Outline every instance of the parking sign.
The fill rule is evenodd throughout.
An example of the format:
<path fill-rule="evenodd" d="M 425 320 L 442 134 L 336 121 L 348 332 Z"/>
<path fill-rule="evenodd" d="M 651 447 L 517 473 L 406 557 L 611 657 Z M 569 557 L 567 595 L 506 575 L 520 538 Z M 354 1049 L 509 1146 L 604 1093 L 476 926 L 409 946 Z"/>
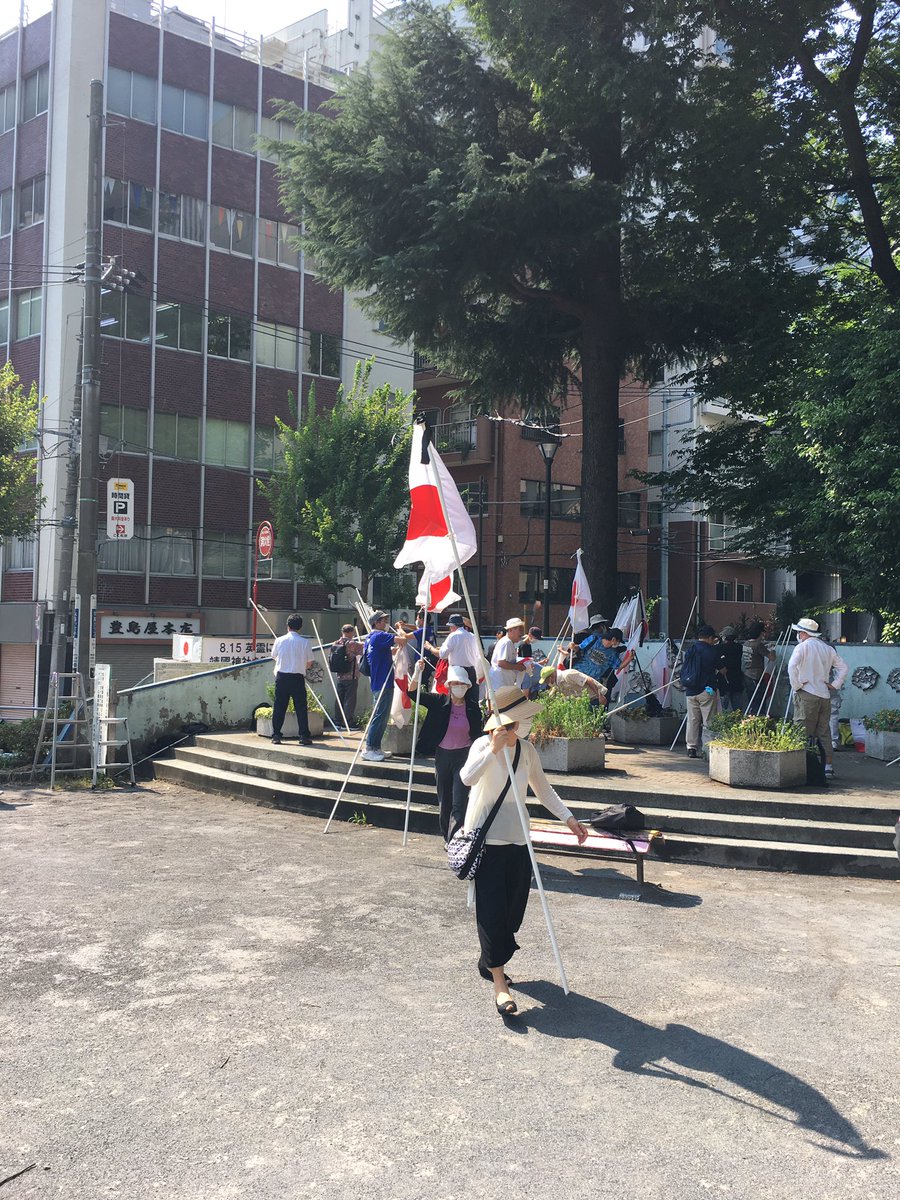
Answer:
<path fill-rule="evenodd" d="M 134 485 L 132 480 L 113 477 L 108 481 L 107 498 L 107 535 L 110 540 L 128 540 L 134 537 Z"/>

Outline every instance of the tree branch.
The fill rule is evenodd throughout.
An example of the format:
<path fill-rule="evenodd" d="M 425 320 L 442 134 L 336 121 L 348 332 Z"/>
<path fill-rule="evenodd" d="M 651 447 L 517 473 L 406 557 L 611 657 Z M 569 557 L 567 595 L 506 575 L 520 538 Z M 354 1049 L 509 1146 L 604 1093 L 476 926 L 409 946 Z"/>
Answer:
<path fill-rule="evenodd" d="M 847 65 L 840 75 L 838 81 L 838 86 L 849 96 L 856 92 L 872 37 L 877 3 L 871 2 L 853 4 L 860 18 L 852 52 Z"/>
<path fill-rule="evenodd" d="M 523 283 L 515 276 L 511 276 L 507 285 L 509 292 L 514 298 L 530 302 L 539 302 L 549 305 L 558 311 L 567 313 L 575 316 L 580 320 L 584 320 L 589 312 L 588 306 L 552 289 L 537 288 Z"/>

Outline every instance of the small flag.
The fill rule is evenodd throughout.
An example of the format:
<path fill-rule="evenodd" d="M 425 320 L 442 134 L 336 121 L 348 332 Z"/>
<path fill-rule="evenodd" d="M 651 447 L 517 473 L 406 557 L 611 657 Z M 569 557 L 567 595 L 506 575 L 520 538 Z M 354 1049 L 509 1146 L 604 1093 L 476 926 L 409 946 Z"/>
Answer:
<path fill-rule="evenodd" d="M 588 628 L 588 610 L 592 600 L 591 591 L 582 564 L 582 552 L 580 548 L 577 552 L 577 565 L 573 581 L 569 616 L 572 626 L 573 632 L 579 632 Z"/>
<path fill-rule="evenodd" d="M 450 576 L 457 565 L 465 562 L 476 553 L 477 541 L 474 526 L 452 477 L 438 454 L 430 444 L 430 436 L 424 424 L 417 421 L 413 427 L 409 480 L 411 506 L 406 540 L 394 562 L 394 567 L 398 568 L 421 561 L 432 578 L 438 580 Z M 445 519 L 435 479 L 436 475 L 440 480 L 447 515 Z M 451 529 L 455 539 L 458 561 L 450 537 Z"/>
<path fill-rule="evenodd" d="M 430 583 L 431 576 L 427 570 L 419 581 L 416 599 L 417 605 L 427 608 L 428 612 L 440 613 L 449 606 L 457 603 L 462 598 L 452 590 L 452 574 Z"/>

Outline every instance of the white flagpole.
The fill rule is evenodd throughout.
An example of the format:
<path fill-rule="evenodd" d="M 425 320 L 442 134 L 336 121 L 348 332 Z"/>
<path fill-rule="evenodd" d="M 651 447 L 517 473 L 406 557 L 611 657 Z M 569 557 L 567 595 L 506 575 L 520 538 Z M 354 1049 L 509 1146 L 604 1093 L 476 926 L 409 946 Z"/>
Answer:
<path fill-rule="evenodd" d="M 393 670 L 391 670 L 380 690 L 365 730 L 357 747 L 349 768 L 322 834 L 327 834 L 350 778 L 365 744 L 365 738 L 384 690 L 389 682 L 393 683 Z"/>
<path fill-rule="evenodd" d="M 318 647 L 322 654 L 324 667 L 332 686 L 338 708 L 342 717 L 345 729 L 349 730 L 349 724 L 342 704 L 339 695 L 335 681 L 331 671 L 325 658 L 325 653 L 321 638 L 314 619 L 312 625 L 317 639 Z"/>
<path fill-rule="evenodd" d="M 699 594 L 696 595 L 692 606 L 672 669 L 672 680 L 674 680 L 676 670 L 684 654 L 684 642 L 696 609 L 697 609 L 699 601 Z M 684 716 L 673 741 L 670 747 L 670 752 L 674 750 L 682 731 L 685 726 L 687 719 L 687 711 Z"/>
<path fill-rule="evenodd" d="M 789 655 L 782 654 L 781 660 L 777 666 L 777 671 L 774 676 L 772 690 L 766 709 L 766 717 L 770 716 L 772 706 L 779 681 L 786 662 Z M 785 633 L 784 641 L 781 645 L 782 652 L 788 648 L 790 639 L 791 629 L 789 625 Z M 778 649 L 778 644 L 776 644 L 776 657 Z"/>
<path fill-rule="evenodd" d="M 411 796 L 413 781 L 417 737 L 419 706 L 418 699 L 421 682 L 421 675 L 416 688 L 414 703 L 414 713 L 412 737 L 412 745 L 410 759 L 402 845 L 406 847 L 408 843 L 408 829 L 411 805 Z M 426 571 L 426 580 L 424 610 L 424 617 L 421 644 L 419 648 L 419 663 L 424 662 L 424 650 L 427 633 L 428 621 L 428 604 L 430 597 L 431 579 Z"/>
<path fill-rule="evenodd" d="M 509 748 L 504 745 L 503 754 L 519 816 L 541 902 L 550 941 L 564 993 L 569 994 L 568 981 L 560 953 L 539 867 L 531 840 L 529 820 L 513 769 Z M 460 558 L 457 543 L 449 517 L 440 476 L 431 457 L 434 451 L 432 446 L 429 452 L 429 466 L 434 479 L 455 560 L 458 574 L 472 627 L 480 644 L 481 638 Z M 488 673 L 485 673 L 485 682 L 491 707 L 496 708 L 494 689 Z"/>

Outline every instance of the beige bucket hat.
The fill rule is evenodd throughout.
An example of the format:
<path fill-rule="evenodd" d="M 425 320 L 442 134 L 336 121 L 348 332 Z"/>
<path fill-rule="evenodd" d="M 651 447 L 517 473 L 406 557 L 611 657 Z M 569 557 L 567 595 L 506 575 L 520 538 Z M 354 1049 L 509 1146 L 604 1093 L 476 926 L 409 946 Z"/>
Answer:
<path fill-rule="evenodd" d="M 540 705 L 528 699 L 527 695 L 517 686 L 504 686 L 495 690 L 495 704 L 484 726 L 485 733 L 505 725 L 510 725 L 533 716 L 540 711 Z"/>

